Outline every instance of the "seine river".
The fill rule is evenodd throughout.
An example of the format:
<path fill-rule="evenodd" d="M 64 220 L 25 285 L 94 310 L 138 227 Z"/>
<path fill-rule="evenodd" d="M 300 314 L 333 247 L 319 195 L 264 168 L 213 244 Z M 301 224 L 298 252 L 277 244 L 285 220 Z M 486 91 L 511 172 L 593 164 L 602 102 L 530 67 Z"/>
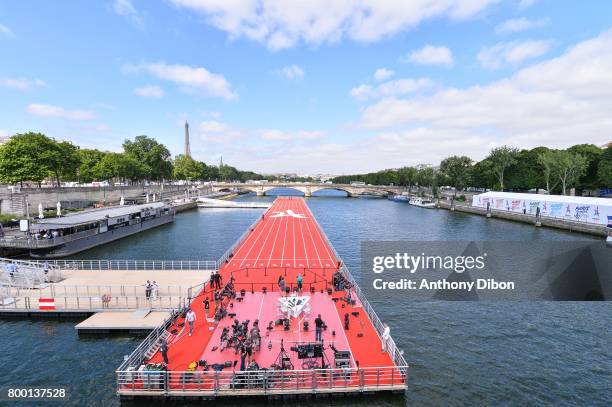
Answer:
<path fill-rule="evenodd" d="M 612 399 L 612 334 L 611 325 L 612 305 L 608 302 L 401 302 L 371 298 L 378 315 L 391 326 L 393 335 L 411 366 L 407 397 L 353 399 L 318 402 L 296 402 L 291 405 L 331 404 L 343 406 L 362 405 L 492 405 L 608 405 Z M 114 370 L 142 339 L 133 337 L 79 338 L 74 329 L 75 321 L 22 321 L 0 320 L 0 389 L 12 386 L 68 386 L 70 395 L 69 405 L 116 405 Z M 307 202 L 337 250 L 355 274 L 359 273 L 360 241 L 367 240 L 565 240 L 590 239 L 585 236 L 442 210 L 427 210 L 381 199 L 348 199 L 341 197 L 312 197 Z M 81 253 L 77 258 L 98 259 L 217 259 L 260 214 L 261 210 L 217 210 L 201 209 L 179 214 L 173 224 Z M 270 200 L 274 198 L 241 197 L 252 200 Z"/>

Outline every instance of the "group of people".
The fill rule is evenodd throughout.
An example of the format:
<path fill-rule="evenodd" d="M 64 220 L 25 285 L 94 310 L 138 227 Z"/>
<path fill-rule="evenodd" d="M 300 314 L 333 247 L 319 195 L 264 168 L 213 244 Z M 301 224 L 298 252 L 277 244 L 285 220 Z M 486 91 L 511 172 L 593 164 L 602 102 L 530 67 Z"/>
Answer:
<path fill-rule="evenodd" d="M 221 275 L 218 271 L 214 271 L 211 275 L 210 280 L 210 287 L 215 290 L 220 289 L 221 289 L 222 281 L 223 279 Z"/>
<path fill-rule="evenodd" d="M 63 235 L 62 231 L 60 230 L 56 230 L 48 231 L 42 230 L 38 233 L 34 235 L 35 239 L 39 240 L 46 239 L 52 239 Z"/>
<path fill-rule="evenodd" d="M 287 283 L 285 277 L 282 275 L 280 275 L 277 282 L 278 286 L 279 286 L 279 290 L 281 293 L 285 293 L 287 289 Z M 299 272 L 296 278 L 296 288 L 299 293 L 301 293 L 303 289 L 303 276 Z"/>
<path fill-rule="evenodd" d="M 145 295 L 147 300 L 156 300 L 158 296 L 159 288 L 158 284 L 154 281 L 149 281 L 148 279 L 145 285 Z"/>
<path fill-rule="evenodd" d="M 254 321 L 250 329 L 249 328 L 250 321 L 248 320 L 241 322 L 235 318 L 231 328 L 224 327 L 221 334 L 220 343 L 220 349 L 223 350 L 227 348 L 234 348 L 236 354 L 240 353 L 240 362 L 241 360 L 240 370 L 245 370 L 246 366 L 251 363 L 254 352 L 259 351 L 261 347 L 261 334 L 258 320 Z"/>

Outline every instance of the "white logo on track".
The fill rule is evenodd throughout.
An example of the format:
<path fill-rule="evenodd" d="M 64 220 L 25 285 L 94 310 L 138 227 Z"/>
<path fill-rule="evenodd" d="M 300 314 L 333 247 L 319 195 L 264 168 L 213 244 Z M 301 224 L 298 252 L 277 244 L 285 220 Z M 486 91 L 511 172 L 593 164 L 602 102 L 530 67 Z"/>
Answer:
<path fill-rule="evenodd" d="M 275 214 L 270 216 L 272 218 L 282 217 L 286 217 L 288 216 L 290 217 L 303 219 L 308 217 L 301 214 L 298 214 L 289 209 L 285 211 L 275 212 Z"/>

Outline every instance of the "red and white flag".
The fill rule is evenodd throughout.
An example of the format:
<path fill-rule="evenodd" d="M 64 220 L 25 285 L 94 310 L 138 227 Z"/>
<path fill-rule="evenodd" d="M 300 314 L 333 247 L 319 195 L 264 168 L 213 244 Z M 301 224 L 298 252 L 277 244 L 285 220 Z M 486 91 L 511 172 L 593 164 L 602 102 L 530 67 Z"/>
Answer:
<path fill-rule="evenodd" d="M 55 303 L 53 298 L 39 298 L 38 303 L 39 301 L 39 309 L 42 310 L 55 310 Z"/>

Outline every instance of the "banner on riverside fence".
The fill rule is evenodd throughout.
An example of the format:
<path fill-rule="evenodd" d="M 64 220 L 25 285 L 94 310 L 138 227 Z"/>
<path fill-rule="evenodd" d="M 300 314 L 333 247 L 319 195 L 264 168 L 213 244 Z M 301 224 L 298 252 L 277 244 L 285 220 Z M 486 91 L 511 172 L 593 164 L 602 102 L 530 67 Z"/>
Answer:
<path fill-rule="evenodd" d="M 496 192 L 490 191 L 486 193 L 473 196 L 472 201 L 472 206 L 487 209 L 504 210 L 510 212 L 531 215 L 536 215 L 539 207 L 540 216 L 550 217 L 572 221 L 584 222 L 604 225 L 608 225 L 608 220 L 612 215 L 612 199 L 605 198 L 529 194 L 518 193 Z"/>

